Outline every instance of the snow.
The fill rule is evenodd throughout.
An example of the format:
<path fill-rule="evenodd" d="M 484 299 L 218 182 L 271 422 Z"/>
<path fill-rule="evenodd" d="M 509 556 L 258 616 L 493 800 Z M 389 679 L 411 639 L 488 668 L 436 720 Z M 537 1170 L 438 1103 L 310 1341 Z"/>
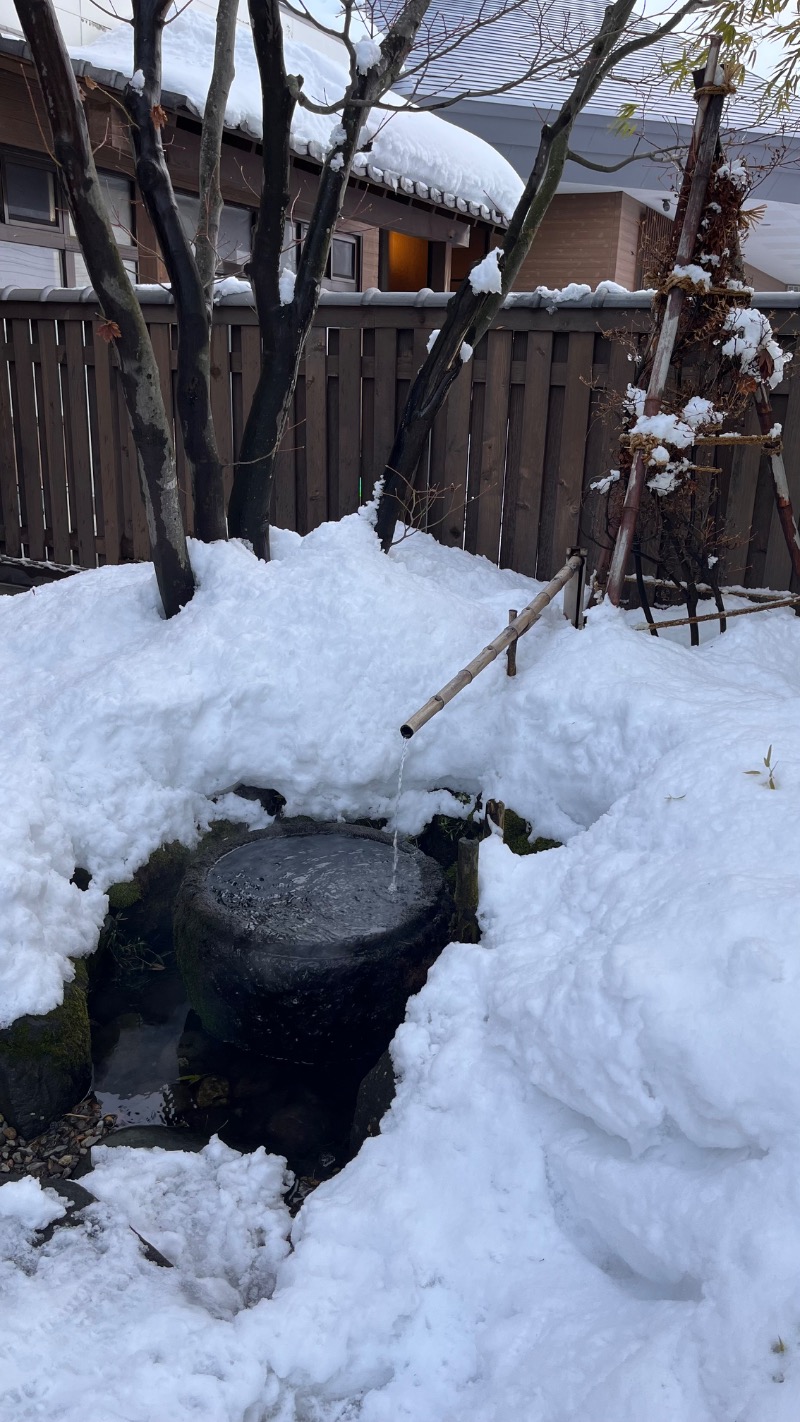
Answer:
<path fill-rule="evenodd" d="M 475 294 L 486 293 L 502 293 L 502 278 L 500 266 L 500 259 L 503 251 L 499 248 L 492 248 L 483 259 L 472 268 L 469 274 L 470 286 Z"/>
<path fill-rule="evenodd" d="M 284 1163 L 212 1144 L 200 1155 L 98 1149 L 89 1221 L 34 1249 L 39 1186 L 0 1186 L 0 1415 L 58 1422 L 190 1422 L 508 1422 L 788 1422 L 800 1410 L 800 963 L 797 952 L 800 767 L 800 624 L 788 609 L 702 626 L 702 647 L 690 650 L 686 627 L 654 639 L 630 629 L 640 617 L 601 606 L 577 633 L 554 606 L 518 645 L 516 679 L 497 661 L 409 742 L 398 820 L 409 831 L 455 799 L 443 786 L 500 797 L 564 847 L 519 859 L 495 837 L 480 846 L 482 944 L 447 947 L 394 1040 L 399 1093 L 380 1135 L 308 1198 L 291 1226 L 280 1200 Z M 275 531 L 275 562 L 260 565 L 242 545 L 191 546 L 199 592 L 177 619 L 161 620 L 150 566 L 104 568 L 0 602 L 4 894 L 17 894 L 2 920 L 3 1009 L 50 1003 L 69 952 L 90 949 L 108 882 L 130 872 L 164 839 L 193 840 L 197 824 L 230 809 L 229 787 L 241 779 L 281 789 L 291 814 L 392 815 L 402 746 L 398 726 L 530 601 L 540 585 L 416 533 L 383 557 L 367 518 L 355 515 L 301 538 Z M 147 1263 L 130 1225 L 169 1257 L 173 1270 Z M 96 876 L 85 895 L 68 883 L 76 862 Z M 775 791 L 763 762 L 771 745 Z"/>
<path fill-rule="evenodd" d="M 284 267 L 281 272 L 279 279 L 279 292 L 280 304 L 283 306 L 290 305 L 294 297 L 294 293 L 296 280 L 296 273 L 288 267 Z"/>
<path fill-rule="evenodd" d="M 701 290 L 710 291 L 712 283 L 711 275 L 700 266 L 696 264 L 688 264 L 686 265 L 675 265 L 672 270 L 672 275 L 681 280 L 688 280 L 695 287 Z"/>
<path fill-rule="evenodd" d="M 356 67 L 359 73 L 366 74 L 372 68 L 379 64 L 382 56 L 380 43 L 376 39 L 369 37 L 365 37 L 355 43 Z"/>
<path fill-rule="evenodd" d="M 750 178 L 745 164 L 742 159 L 738 158 L 717 167 L 716 173 L 717 179 L 728 179 L 733 185 L 741 190 L 746 191 L 750 185 Z"/>
<path fill-rule="evenodd" d="M 773 389 L 783 381 L 785 369 L 792 356 L 786 353 L 775 339 L 770 321 L 762 312 L 750 307 L 732 307 L 725 317 L 724 329 L 731 334 L 731 338 L 721 344 L 722 354 L 737 361 L 744 373 L 764 382 Z"/>
<path fill-rule="evenodd" d="M 12 1182 L 0 1192 L 0 1220 L 7 1222 L 12 1220 L 26 1231 L 32 1233 L 45 1227 L 54 1220 L 60 1218 L 65 1212 L 65 1206 L 52 1192 L 44 1193 L 37 1181 L 29 1176 L 16 1182 Z"/>
<path fill-rule="evenodd" d="M 145 85 L 145 77 L 144 73 L 141 69 L 137 69 L 129 81 L 130 88 L 139 93 L 143 92 Z"/>
<path fill-rule="evenodd" d="M 360 154 L 360 168 L 369 166 L 404 177 L 470 202 L 489 204 L 508 216 L 513 210 L 523 190 L 522 182 L 510 164 L 492 146 L 434 114 L 416 110 L 400 96 L 391 94 L 383 100 L 397 105 L 396 112 L 376 111 L 365 122 L 361 146 L 372 144 L 368 154 Z M 163 30 L 163 89 L 185 95 L 192 110 L 203 113 L 211 75 L 215 36 L 215 17 L 190 6 L 177 14 Z M 257 139 L 262 137 L 262 112 L 260 84 L 250 30 L 239 24 L 236 37 L 235 74 L 226 111 L 226 126 L 242 129 Z M 303 92 L 320 105 L 339 101 L 350 79 L 343 64 L 301 43 L 284 38 L 284 55 L 288 73 L 303 75 Z M 123 75 L 131 72 L 133 39 L 130 25 L 124 24 L 108 31 L 87 45 L 70 48 L 71 57 Z M 331 130 L 340 127 L 336 115 L 315 113 L 297 105 L 292 122 L 292 142 L 299 148 L 317 144 L 320 158 L 332 146 Z M 375 41 L 357 40 L 357 54 L 368 54 L 362 47 Z"/>

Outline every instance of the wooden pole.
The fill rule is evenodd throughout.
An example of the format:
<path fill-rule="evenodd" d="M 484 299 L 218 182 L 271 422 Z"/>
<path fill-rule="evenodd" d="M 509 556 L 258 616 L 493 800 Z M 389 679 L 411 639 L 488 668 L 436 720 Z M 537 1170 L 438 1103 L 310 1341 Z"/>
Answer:
<path fill-rule="evenodd" d="M 717 147 L 724 100 L 724 92 L 700 95 L 689 160 L 693 167 L 691 183 L 675 260 L 676 267 L 691 264 L 704 206 L 708 184 Z M 615 607 L 620 603 L 628 560 L 630 556 L 647 469 L 644 453 L 639 449 L 630 475 L 610 568 L 607 590 L 608 598 Z M 644 416 L 653 416 L 660 411 L 668 377 L 686 292 L 676 285 L 669 292 L 661 324 L 644 406 Z M 702 87 L 714 87 L 717 80 L 721 42 L 721 35 L 713 35 Z"/>
<path fill-rule="evenodd" d="M 476 943 L 480 940 L 480 931 L 477 919 L 479 896 L 478 869 L 479 863 L 479 840 L 462 838 L 458 843 L 458 854 L 456 874 L 454 939 L 459 942 Z"/>
<path fill-rule="evenodd" d="M 405 739 L 409 739 L 473 680 L 483 670 L 535 623 L 552 600 L 581 567 L 581 556 L 573 555 L 543 591 L 489 644 L 463 669 L 401 726 L 401 734 Z"/>
<path fill-rule="evenodd" d="M 507 674 L 510 678 L 516 676 L 516 639 L 509 644 L 506 652 L 507 664 Z M 518 616 L 518 609 L 511 609 L 509 612 L 509 623 L 512 623 Z"/>

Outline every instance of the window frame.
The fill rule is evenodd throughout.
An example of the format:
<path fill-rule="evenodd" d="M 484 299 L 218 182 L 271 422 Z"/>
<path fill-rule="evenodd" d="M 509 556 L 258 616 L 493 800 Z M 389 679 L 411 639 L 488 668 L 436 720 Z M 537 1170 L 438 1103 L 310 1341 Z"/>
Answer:
<path fill-rule="evenodd" d="M 61 285 L 76 288 L 75 255 L 82 255 L 78 238 L 70 234 L 68 223 L 68 206 L 61 187 L 57 168 L 46 156 L 3 143 L 0 147 L 0 241 L 30 246 L 40 246 L 58 250 L 61 255 Z M 9 221 L 5 165 L 8 160 L 14 163 L 43 169 L 52 175 L 55 185 L 56 222 L 47 224 L 24 220 Z M 136 206 L 133 179 L 126 173 L 108 169 L 97 172 L 100 178 L 107 177 L 127 182 L 131 190 L 132 213 L 135 226 Z M 124 262 L 139 262 L 138 245 L 118 243 L 117 247 Z"/>
<path fill-rule="evenodd" d="M 362 290 L 362 234 L 335 228 L 332 237 L 321 288 L 329 291 L 350 292 L 358 292 Z M 333 253 L 333 243 L 341 240 L 354 250 L 354 278 L 336 277 L 332 275 Z M 294 223 L 294 239 L 295 245 L 293 269 L 296 270 L 297 260 L 309 227 L 309 221 L 301 220 Z"/>

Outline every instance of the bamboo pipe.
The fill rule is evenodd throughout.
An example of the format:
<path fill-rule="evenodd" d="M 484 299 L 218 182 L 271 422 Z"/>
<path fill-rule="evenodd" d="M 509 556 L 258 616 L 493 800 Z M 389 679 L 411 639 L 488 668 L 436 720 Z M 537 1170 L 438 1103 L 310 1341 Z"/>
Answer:
<path fill-rule="evenodd" d="M 399 728 L 404 739 L 409 739 L 462 690 L 512 643 L 517 641 L 540 617 L 543 612 L 557 594 L 581 568 L 584 559 L 577 554 L 570 557 L 548 585 L 516 618 L 465 667 Z"/>
<path fill-rule="evenodd" d="M 790 597 L 782 600 L 765 603 L 759 603 L 749 608 L 729 610 L 687 617 L 654 623 L 658 631 L 664 628 L 676 627 L 701 623 L 709 621 L 719 621 L 721 617 L 727 619 L 734 617 L 756 613 L 783 607 L 796 606 L 800 601 L 800 597 Z M 650 630 L 651 624 L 645 623 L 634 624 L 633 630 Z"/>

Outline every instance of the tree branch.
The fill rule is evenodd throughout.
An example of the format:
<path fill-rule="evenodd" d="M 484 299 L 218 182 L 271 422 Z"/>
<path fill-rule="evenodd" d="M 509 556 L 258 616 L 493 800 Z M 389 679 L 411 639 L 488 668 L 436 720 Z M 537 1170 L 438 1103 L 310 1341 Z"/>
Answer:
<path fill-rule="evenodd" d="M 214 276 L 216 269 L 220 222 L 223 204 L 220 182 L 221 149 L 227 103 L 235 72 L 234 60 L 236 23 L 238 7 L 237 0 L 218 0 L 214 62 L 202 123 L 199 165 L 199 217 L 195 241 L 195 259 L 210 314 L 212 305 Z"/>

